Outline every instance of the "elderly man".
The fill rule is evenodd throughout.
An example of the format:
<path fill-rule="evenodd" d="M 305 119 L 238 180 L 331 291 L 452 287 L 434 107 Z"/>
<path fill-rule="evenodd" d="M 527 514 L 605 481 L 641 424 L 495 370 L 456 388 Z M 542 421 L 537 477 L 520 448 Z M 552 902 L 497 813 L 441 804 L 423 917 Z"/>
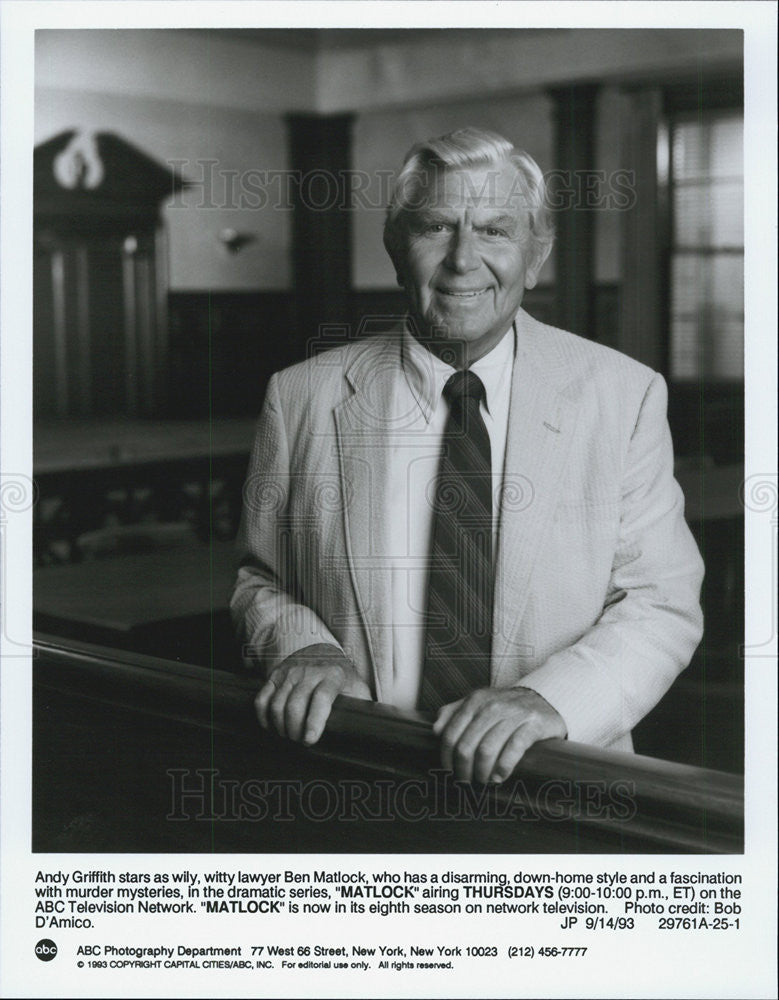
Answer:
<path fill-rule="evenodd" d="M 631 749 L 630 729 L 651 709 L 689 661 L 701 635 L 701 559 L 683 517 L 683 497 L 674 477 L 662 376 L 616 352 L 534 320 L 520 308 L 525 289 L 532 288 L 553 244 L 542 173 L 532 159 L 497 134 L 466 129 L 414 146 L 399 174 L 385 224 L 385 244 L 410 307 L 403 329 L 331 349 L 274 376 L 269 383 L 251 461 L 242 531 L 244 554 L 231 606 L 247 656 L 266 672 L 256 703 L 261 724 L 309 745 L 321 736 L 334 699 L 340 693 L 433 712 L 444 764 L 463 780 L 502 782 L 532 743 L 555 736 L 618 749 Z"/>

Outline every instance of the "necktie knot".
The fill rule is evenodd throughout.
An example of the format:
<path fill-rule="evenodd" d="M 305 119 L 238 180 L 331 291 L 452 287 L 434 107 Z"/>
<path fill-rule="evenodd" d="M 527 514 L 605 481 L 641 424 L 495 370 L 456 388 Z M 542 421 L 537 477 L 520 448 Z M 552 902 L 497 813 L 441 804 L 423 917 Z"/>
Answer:
<path fill-rule="evenodd" d="M 486 397 L 485 388 L 478 375 L 468 370 L 454 372 L 445 385 L 443 392 L 444 396 L 451 405 L 456 403 L 462 406 L 469 400 L 473 400 L 478 404 Z"/>

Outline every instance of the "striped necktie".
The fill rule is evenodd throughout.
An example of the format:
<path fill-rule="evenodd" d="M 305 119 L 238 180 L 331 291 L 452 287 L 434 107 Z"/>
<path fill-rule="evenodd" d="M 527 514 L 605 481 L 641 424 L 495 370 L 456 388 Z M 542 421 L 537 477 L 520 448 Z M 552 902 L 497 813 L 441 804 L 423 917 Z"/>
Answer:
<path fill-rule="evenodd" d="M 419 707 L 430 711 L 463 697 L 473 689 L 489 685 L 493 598 L 491 450 L 489 436 L 480 411 L 480 402 L 486 392 L 478 376 L 468 371 L 457 371 L 446 383 L 443 392 L 451 408 L 444 431 L 442 452 L 435 489 L 433 534 L 429 579 L 424 662 Z"/>

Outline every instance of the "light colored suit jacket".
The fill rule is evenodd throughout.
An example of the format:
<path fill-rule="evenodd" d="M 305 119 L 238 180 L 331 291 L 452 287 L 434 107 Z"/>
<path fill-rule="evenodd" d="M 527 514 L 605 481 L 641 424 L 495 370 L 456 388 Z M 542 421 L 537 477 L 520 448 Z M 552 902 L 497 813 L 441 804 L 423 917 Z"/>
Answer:
<path fill-rule="evenodd" d="M 659 374 L 613 350 L 540 323 L 521 310 L 516 319 L 517 349 L 513 375 L 497 553 L 491 685 L 504 687 L 520 685 L 534 689 L 562 714 L 571 740 L 629 750 L 631 729 L 656 703 L 691 658 L 703 632 L 699 594 L 704 566 L 683 516 L 683 495 L 673 476 L 672 446 L 666 418 L 667 387 Z M 315 642 L 334 642 L 346 652 L 379 701 L 391 687 L 393 670 L 390 569 L 392 546 L 385 509 L 394 395 L 402 375 L 399 335 L 383 335 L 336 348 L 272 376 L 259 423 L 244 494 L 243 557 L 230 607 L 248 659 L 270 670 L 293 652 Z"/>

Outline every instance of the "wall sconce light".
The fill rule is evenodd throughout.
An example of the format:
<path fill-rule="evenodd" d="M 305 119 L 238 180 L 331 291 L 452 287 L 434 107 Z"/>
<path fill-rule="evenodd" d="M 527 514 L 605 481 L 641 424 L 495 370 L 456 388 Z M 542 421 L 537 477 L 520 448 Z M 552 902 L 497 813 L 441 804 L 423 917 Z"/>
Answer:
<path fill-rule="evenodd" d="M 218 235 L 218 239 L 223 248 L 230 254 L 233 255 L 241 251 L 244 247 L 258 241 L 255 234 L 244 232 L 240 232 L 232 228 L 223 228 Z"/>

